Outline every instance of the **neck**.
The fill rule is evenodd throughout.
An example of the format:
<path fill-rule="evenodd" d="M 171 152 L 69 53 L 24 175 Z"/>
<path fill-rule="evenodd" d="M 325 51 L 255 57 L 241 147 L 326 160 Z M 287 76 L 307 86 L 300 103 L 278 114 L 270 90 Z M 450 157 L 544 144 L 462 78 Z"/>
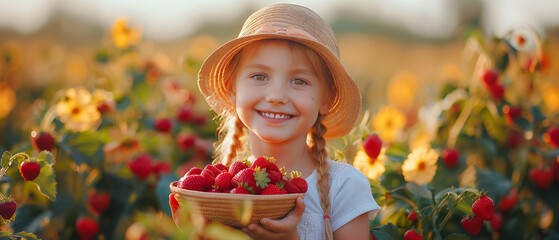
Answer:
<path fill-rule="evenodd" d="M 310 150 L 307 146 L 306 139 L 297 139 L 290 141 L 279 143 L 271 143 L 263 141 L 257 136 L 249 132 L 250 144 L 252 154 L 249 158 L 252 162 L 256 157 L 265 156 L 274 157 L 276 160 L 276 165 L 280 168 L 284 166 L 287 174 L 289 175 L 292 171 L 298 171 L 302 173 L 302 177 L 306 177 L 310 175 L 314 169 L 313 163 L 313 159 L 311 155 Z"/>

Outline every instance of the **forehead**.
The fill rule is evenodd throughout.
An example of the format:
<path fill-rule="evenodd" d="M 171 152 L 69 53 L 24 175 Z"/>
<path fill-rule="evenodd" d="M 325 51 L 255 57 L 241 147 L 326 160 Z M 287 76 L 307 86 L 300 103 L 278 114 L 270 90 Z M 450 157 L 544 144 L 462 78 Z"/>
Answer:
<path fill-rule="evenodd" d="M 309 57 L 304 53 L 303 46 L 298 46 L 297 44 L 293 43 L 283 40 L 261 40 L 248 45 L 242 50 L 241 55 L 241 62 L 254 61 L 258 61 L 268 59 L 272 60 L 283 59 L 290 61 L 294 64 L 303 64 L 310 68 Z"/>

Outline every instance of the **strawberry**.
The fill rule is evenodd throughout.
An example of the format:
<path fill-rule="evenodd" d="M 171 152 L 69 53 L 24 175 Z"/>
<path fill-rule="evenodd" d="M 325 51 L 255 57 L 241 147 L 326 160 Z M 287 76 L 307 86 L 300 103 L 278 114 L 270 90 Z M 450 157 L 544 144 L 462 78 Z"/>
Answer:
<path fill-rule="evenodd" d="M 198 191 L 204 191 L 209 190 L 210 185 L 208 185 L 204 176 L 198 175 L 192 175 L 188 176 L 179 183 L 179 187 L 183 189 Z"/>
<path fill-rule="evenodd" d="M 189 107 L 182 106 L 178 111 L 176 115 L 177 120 L 182 123 L 189 123 L 193 118 L 193 114 L 194 116 L 192 109 Z"/>
<path fill-rule="evenodd" d="M 156 179 L 160 179 L 161 175 L 172 172 L 172 167 L 170 163 L 166 162 L 157 162 L 153 167 L 153 171 L 156 177 Z"/>
<path fill-rule="evenodd" d="M 273 162 L 275 162 L 275 158 L 271 157 L 258 157 L 252 164 L 251 168 L 261 167 L 259 168 L 262 169 L 266 169 L 267 172 L 272 171 L 278 171 L 279 173 L 279 169 L 278 166 Z"/>
<path fill-rule="evenodd" d="M 453 168 L 458 164 L 460 157 L 460 155 L 457 149 L 446 149 L 442 152 L 441 156 L 443 161 L 448 168 Z"/>
<path fill-rule="evenodd" d="M 507 105 L 504 105 L 502 110 L 508 125 L 511 127 L 514 125 L 514 120 L 519 117 L 520 117 L 522 112 L 521 108 Z"/>
<path fill-rule="evenodd" d="M 171 120 L 167 118 L 159 118 L 161 119 L 156 119 L 154 122 L 154 126 L 156 130 L 160 132 L 167 133 L 171 131 L 173 125 Z"/>
<path fill-rule="evenodd" d="M 210 186 L 214 185 L 215 183 L 215 175 L 212 171 L 208 169 L 203 169 L 200 175 L 204 177 L 205 180 L 207 185 Z"/>
<path fill-rule="evenodd" d="M 550 126 L 552 127 L 549 127 L 546 133 L 546 135 L 545 137 L 549 144 L 551 146 L 555 148 L 559 148 L 559 128 L 555 126 Z"/>
<path fill-rule="evenodd" d="M 147 153 L 143 153 L 131 161 L 128 162 L 128 165 L 133 175 L 139 179 L 144 180 L 150 175 L 153 169 L 152 162 L 152 157 Z"/>
<path fill-rule="evenodd" d="M 257 194 L 261 192 L 263 188 L 265 188 L 271 180 L 267 176 L 266 170 L 262 170 L 258 167 L 254 169 L 248 168 L 243 170 L 236 174 L 233 178 L 232 182 L 235 184 L 242 183 L 244 186 L 245 182 L 247 185 L 246 189 L 251 192 L 257 193 Z"/>
<path fill-rule="evenodd" d="M 492 199 L 486 195 L 479 197 L 474 203 L 473 202 L 472 209 L 473 213 L 477 216 L 478 216 L 483 220 L 489 220 L 492 218 L 494 210 L 494 203 Z"/>
<path fill-rule="evenodd" d="M 407 217 L 409 219 L 407 220 L 413 221 L 417 220 L 418 216 L 417 212 L 412 210 L 412 212 L 411 210 Z"/>
<path fill-rule="evenodd" d="M 76 220 L 76 228 L 78 235 L 81 240 L 89 240 L 94 238 L 97 234 L 99 230 L 99 226 L 97 222 L 93 219 L 88 217 L 81 217 Z"/>
<path fill-rule="evenodd" d="M 107 193 L 98 193 L 94 192 L 89 195 L 88 200 L 89 204 L 91 208 L 96 214 L 100 214 L 104 213 L 106 209 L 110 206 L 111 202 L 111 196 Z"/>
<path fill-rule="evenodd" d="M 214 176 L 218 176 L 222 171 L 216 168 L 215 166 L 211 165 L 206 165 L 204 169 L 205 171 L 206 169 L 211 171 L 214 175 Z"/>
<path fill-rule="evenodd" d="M 509 190 L 509 192 L 505 195 L 503 195 L 497 207 L 498 210 L 504 212 L 505 212 L 511 209 L 516 205 L 518 197 L 516 188 L 513 188 Z"/>
<path fill-rule="evenodd" d="M 376 160 L 378 156 L 380 153 L 382 146 L 382 141 L 379 136 L 375 134 L 376 135 L 370 135 L 363 141 L 362 146 L 365 152 L 366 152 L 370 159 L 375 160 Z"/>
<path fill-rule="evenodd" d="M 482 72 L 481 79 L 485 87 L 486 86 L 488 88 L 497 84 L 498 80 L 499 74 L 498 70 L 495 68 L 491 68 L 493 69 L 488 69 Z"/>
<path fill-rule="evenodd" d="M 503 98 L 505 89 L 503 85 L 497 84 L 489 87 L 489 89 L 488 89 L 492 97 L 496 100 L 502 100 Z"/>
<path fill-rule="evenodd" d="M 292 171 L 291 176 L 291 183 L 292 183 L 298 188 L 301 193 L 306 193 L 308 186 L 306 180 L 300 177 L 301 175 L 300 173 L 296 171 Z"/>
<path fill-rule="evenodd" d="M 274 184 L 279 183 L 282 179 L 282 173 L 278 171 L 270 170 L 266 172 L 268 172 L 268 177 L 270 180 L 270 184 Z"/>
<path fill-rule="evenodd" d="M 97 105 L 97 109 L 100 114 L 103 115 L 113 110 L 115 108 L 109 104 L 109 103 L 105 101 Z"/>
<path fill-rule="evenodd" d="M 51 134 L 44 132 L 42 132 L 40 133 L 34 137 L 32 139 L 33 146 L 39 151 L 48 150 L 46 151 L 51 151 L 54 146 L 54 139 Z"/>
<path fill-rule="evenodd" d="M 467 215 L 461 220 L 461 224 L 464 230 L 470 234 L 474 236 L 476 236 L 480 232 L 483 225 L 483 219 L 475 215 L 472 217 L 471 215 Z"/>
<path fill-rule="evenodd" d="M 503 225 L 503 217 L 501 213 L 497 212 L 496 212 L 493 217 L 490 221 L 490 224 L 493 230 L 496 231 L 500 231 Z"/>
<path fill-rule="evenodd" d="M 219 170 L 223 172 L 227 172 L 228 170 L 227 166 L 225 166 L 225 165 L 221 163 L 217 163 L 217 164 L 212 165 L 217 168 Z"/>
<path fill-rule="evenodd" d="M 229 192 L 232 194 L 250 194 L 250 192 L 246 189 L 240 186 L 242 185 L 240 184 L 239 183 L 238 187 L 234 188 Z"/>
<path fill-rule="evenodd" d="M 555 175 L 555 179 L 558 184 L 559 182 L 559 159 L 556 159 L 558 160 L 553 161 L 552 165 L 554 170 Z"/>
<path fill-rule="evenodd" d="M 536 187 L 542 190 L 546 190 L 550 188 L 553 181 L 553 169 L 541 165 L 537 167 L 530 170 L 530 178 Z"/>
<path fill-rule="evenodd" d="M 406 231 L 404 235 L 404 240 L 422 240 L 423 238 L 423 237 L 413 230 L 409 229 L 411 230 Z"/>
<path fill-rule="evenodd" d="M 200 115 L 194 115 L 191 120 L 192 120 L 193 123 L 199 126 L 205 126 L 208 121 L 208 118 L 206 116 Z"/>
<path fill-rule="evenodd" d="M 17 208 L 17 206 L 16 202 L 11 199 L 10 199 L 3 201 L 0 205 L 0 217 L 1 215 L 4 220 L 11 220 Z"/>
<path fill-rule="evenodd" d="M 20 172 L 25 181 L 32 181 L 39 175 L 41 166 L 36 162 L 32 161 L 25 161 L 21 163 L 20 168 Z"/>
<path fill-rule="evenodd" d="M 279 187 L 274 184 L 269 184 L 268 187 L 264 188 L 261 193 L 261 195 L 273 195 L 282 194 L 282 192 L 279 188 Z"/>
<path fill-rule="evenodd" d="M 202 173 L 202 169 L 198 167 L 192 167 L 186 174 L 186 176 L 193 175 L 200 175 Z"/>
<path fill-rule="evenodd" d="M 283 189 L 284 189 L 289 193 L 301 193 L 301 192 L 290 180 L 284 179 L 283 181 L 284 185 Z"/>
<path fill-rule="evenodd" d="M 519 146 L 523 143 L 524 139 L 524 137 L 522 133 L 516 130 L 510 130 L 507 139 L 507 146 L 513 149 L 517 148 Z"/>
<path fill-rule="evenodd" d="M 250 166 L 250 162 L 245 160 L 241 161 L 237 161 L 233 162 L 229 168 L 229 172 L 234 176 L 239 172 L 244 169 L 248 168 Z"/>
<path fill-rule="evenodd" d="M 196 136 L 192 134 L 182 132 L 177 135 L 176 139 L 178 147 L 181 151 L 187 151 L 194 148 L 195 145 L 197 140 Z"/>
<path fill-rule="evenodd" d="M 221 173 L 215 178 L 215 182 L 213 186 L 216 189 L 223 192 L 223 191 L 227 191 L 232 189 L 233 188 L 232 181 L 233 175 L 230 173 L 226 171 Z"/>

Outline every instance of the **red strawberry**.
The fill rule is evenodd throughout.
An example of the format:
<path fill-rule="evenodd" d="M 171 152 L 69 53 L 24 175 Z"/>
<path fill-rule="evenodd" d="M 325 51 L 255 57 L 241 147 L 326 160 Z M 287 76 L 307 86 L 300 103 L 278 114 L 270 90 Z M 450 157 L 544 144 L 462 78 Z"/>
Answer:
<path fill-rule="evenodd" d="M 214 175 L 214 176 L 218 176 L 222 171 L 216 168 L 215 166 L 211 165 L 206 165 L 204 169 L 205 171 L 206 169 L 211 171 Z"/>
<path fill-rule="evenodd" d="M 39 175 L 41 166 L 36 162 L 32 161 L 25 161 L 21 163 L 20 168 L 20 172 L 23 178 L 27 181 L 32 181 Z"/>
<path fill-rule="evenodd" d="M 503 85 L 497 84 L 489 87 L 489 91 L 492 97 L 497 100 L 502 100 L 503 98 L 505 89 Z"/>
<path fill-rule="evenodd" d="M 147 153 L 143 153 L 136 158 L 131 161 L 128 162 L 128 165 L 133 175 L 142 180 L 146 179 L 151 173 L 153 169 L 152 162 L 152 157 Z"/>
<path fill-rule="evenodd" d="M 221 163 L 217 163 L 217 164 L 212 165 L 217 168 L 219 170 L 223 172 L 225 171 L 226 173 L 228 170 L 227 166 L 225 166 L 225 165 Z"/>
<path fill-rule="evenodd" d="M 268 187 L 264 188 L 261 193 L 261 195 L 272 195 L 283 194 L 279 187 L 274 184 L 269 184 Z"/>
<path fill-rule="evenodd" d="M 509 192 L 505 195 L 503 195 L 497 207 L 498 210 L 504 212 L 505 212 L 511 209 L 516 205 L 518 197 L 516 188 L 513 188 L 509 190 Z"/>
<path fill-rule="evenodd" d="M 301 192 L 290 180 L 284 179 L 283 181 L 284 185 L 283 189 L 284 189 L 289 193 L 301 193 Z"/>
<path fill-rule="evenodd" d="M 186 174 L 186 176 L 193 175 L 200 175 L 202 173 L 202 169 L 198 167 L 192 167 Z"/>
<path fill-rule="evenodd" d="M 514 120 L 519 117 L 520 117 L 522 112 L 521 108 L 507 105 L 505 105 L 502 110 L 508 125 L 511 127 L 514 125 Z"/>
<path fill-rule="evenodd" d="M 491 68 L 493 69 L 488 69 L 482 72 L 481 79 L 485 86 L 488 88 L 497 84 L 498 80 L 499 74 L 498 70 L 495 68 Z"/>
<path fill-rule="evenodd" d="M 237 161 L 233 162 L 229 168 L 229 172 L 233 175 L 235 176 L 240 171 L 249 167 L 250 163 L 249 161 L 244 160 L 242 161 Z"/>
<path fill-rule="evenodd" d="M 238 173 L 234 177 L 232 181 L 234 185 L 240 183 L 244 185 L 246 182 L 247 186 L 246 189 L 251 192 L 258 193 L 262 192 L 262 188 L 265 188 L 270 180 L 267 176 L 268 175 L 264 170 L 260 170 L 258 167 L 254 169 L 248 168 L 243 170 Z"/>
<path fill-rule="evenodd" d="M 233 176 L 231 173 L 227 172 L 221 172 L 215 179 L 214 188 L 219 190 L 220 191 L 227 191 L 232 189 L 233 188 L 232 181 Z"/>
<path fill-rule="evenodd" d="M 178 111 L 176 117 L 179 122 L 184 123 L 188 123 L 193 119 L 193 115 L 194 115 L 192 110 L 190 107 L 186 107 L 182 106 Z"/>
<path fill-rule="evenodd" d="M 555 148 L 558 148 L 559 146 L 559 128 L 555 126 L 550 126 L 552 127 L 549 127 L 545 136 L 548 141 L 549 145 Z"/>
<path fill-rule="evenodd" d="M 194 148 L 195 145 L 197 140 L 196 136 L 192 134 L 182 132 L 178 134 L 176 138 L 177 144 L 180 150 L 185 151 L 187 151 Z"/>
<path fill-rule="evenodd" d="M 555 175 L 555 179 L 558 184 L 559 182 L 559 159 L 553 161 L 553 166 L 552 164 L 554 171 Z"/>
<path fill-rule="evenodd" d="M 13 216 L 17 208 L 17 206 L 16 202 L 10 199 L 3 201 L 0 205 L 0 216 L 6 220 L 10 220 Z"/>
<path fill-rule="evenodd" d="M 110 194 L 106 193 L 97 193 L 93 192 L 95 193 L 90 194 L 88 198 L 88 201 L 93 212 L 100 214 L 104 213 L 106 209 L 110 206 L 111 202 L 111 198 Z"/>
<path fill-rule="evenodd" d="M 153 172 L 155 173 L 156 177 L 156 179 L 159 179 L 163 174 L 170 173 L 172 172 L 172 168 L 170 163 L 166 162 L 157 162 L 153 167 Z"/>
<path fill-rule="evenodd" d="M 155 129 L 159 131 L 160 132 L 167 133 L 171 131 L 172 127 L 172 122 L 170 119 L 166 118 L 155 119 L 154 125 Z"/>
<path fill-rule="evenodd" d="M 448 168 L 453 168 L 458 164 L 460 157 L 460 155 L 457 149 L 445 149 L 442 153 L 442 159 L 445 164 Z"/>
<path fill-rule="evenodd" d="M 250 192 L 244 188 L 240 186 L 239 186 L 235 188 L 234 188 L 229 192 L 232 194 L 250 194 Z"/>
<path fill-rule="evenodd" d="M 93 219 L 88 217 L 81 217 L 76 220 L 76 228 L 78 235 L 81 240 L 89 240 L 94 238 L 97 234 L 99 230 L 99 226 L 97 222 Z"/>
<path fill-rule="evenodd" d="M 99 113 L 103 115 L 104 114 L 108 113 L 108 112 L 113 110 L 113 106 L 111 106 L 108 102 L 104 101 L 106 102 L 103 102 L 98 105 L 97 104 L 97 109 Z"/>
<path fill-rule="evenodd" d="M 271 157 L 258 157 L 252 164 L 251 168 L 255 169 L 253 168 L 259 167 L 263 170 L 266 169 L 266 172 L 273 171 L 280 171 L 278 167 L 274 162 L 275 162 L 275 158 Z"/>
<path fill-rule="evenodd" d="M 407 217 L 409 219 L 407 220 L 413 221 L 417 220 L 418 216 L 417 212 L 416 212 L 412 210 L 412 212 L 411 210 Z"/>
<path fill-rule="evenodd" d="M 470 234 L 474 236 L 476 236 L 481 230 L 484 220 L 477 216 L 466 215 L 461 221 L 461 224 L 464 230 L 468 232 Z"/>
<path fill-rule="evenodd" d="M 215 183 L 215 175 L 212 171 L 208 169 L 203 169 L 200 175 L 204 177 L 205 180 L 207 185 L 210 186 L 214 185 Z"/>
<path fill-rule="evenodd" d="M 268 173 L 268 177 L 270 180 L 270 184 L 274 184 L 278 183 L 282 180 L 282 176 L 281 172 L 272 170 L 269 170 Z"/>
<path fill-rule="evenodd" d="M 50 134 L 45 132 L 41 132 L 36 136 L 32 138 L 32 142 L 35 148 L 39 151 L 48 150 L 46 151 L 51 151 L 54 146 L 54 139 Z"/>
<path fill-rule="evenodd" d="M 514 149 L 518 147 L 524 141 L 524 137 L 523 134 L 518 131 L 514 130 L 510 130 L 507 139 L 507 146 Z"/>
<path fill-rule="evenodd" d="M 497 212 L 496 212 L 491 220 L 490 219 L 490 224 L 493 230 L 496 231 L 500 231 L 502 227 L 503 223 L 503 217 L 501 213 Z"/>
<path fill-rule="evenodd" d="M 541 166 L 534 168 L 530 170 L 530 178 L 536 187 L 542 190 L 546 190 L 550 188 L 553 181 L 553 172 L 552 168 Z"/>
<path fill-rule="evenodd" d="M 421 235 L 420 235 L 416 232 L 413 230 L 409 230 L 405 232 L 404 236 L 404 240 L 421 240 L 423 239 Z"/>
<path fill-rule="evenodd" d="M 306 193 L 308 186 L 306 180 L 300 177 L 301 175 L 300 173 L 296 171 L 292 171 L 291 176 L 291 183 L 292 183 L 298 188 L 301 193 Z"/>
<path fill-rule="evenodd" d="M 179 187 L 183 189 L 198 191 L 204 191 L 209 190 L 209 185 L 208 185 L 204 176 L 198 175 L 192 175 L 188 176 L 179 183 Z"/>
<path fill-rule="evenodd" d="M 382 146 L 382 141 L 379 136 L 375 134 L 376 135 L 370 135 L 363 141 L 362 146 L 364 150 L 371 159 L 376 160 L 378 156 L 380 153 Z"/>
<path fill-rule="evenodd" d="M 488 220 L 492 218 L 494 210 L 494 203 L 492 199 L 486 195 L 479 197 L 474 203 L 473 202 L 472 209 L 473 213 L 477 216 L 484 220 Z"/>
<path fill-rule="evenodd" d="M 206 116 L 200 115 L 194 115 L 192 118 L 192 122 L 197 125 L 199 126 L 203 126 L 207 124 L 208 118 Z"/>

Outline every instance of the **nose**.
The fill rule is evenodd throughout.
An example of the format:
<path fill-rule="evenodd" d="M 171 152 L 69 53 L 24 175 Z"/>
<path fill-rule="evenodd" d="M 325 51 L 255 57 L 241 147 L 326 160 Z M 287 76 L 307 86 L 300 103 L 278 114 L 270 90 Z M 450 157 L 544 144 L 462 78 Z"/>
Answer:
<path fill-rule="evenodd" d="M 286 87 L 283 83 L 283 81 L 271 81 L 271 82 L 268 86 L 266 94 L 266 101 L 270 103 L 278 104 L 282 104 L 286 103 L 288 98 L 287 99 Z"/>

